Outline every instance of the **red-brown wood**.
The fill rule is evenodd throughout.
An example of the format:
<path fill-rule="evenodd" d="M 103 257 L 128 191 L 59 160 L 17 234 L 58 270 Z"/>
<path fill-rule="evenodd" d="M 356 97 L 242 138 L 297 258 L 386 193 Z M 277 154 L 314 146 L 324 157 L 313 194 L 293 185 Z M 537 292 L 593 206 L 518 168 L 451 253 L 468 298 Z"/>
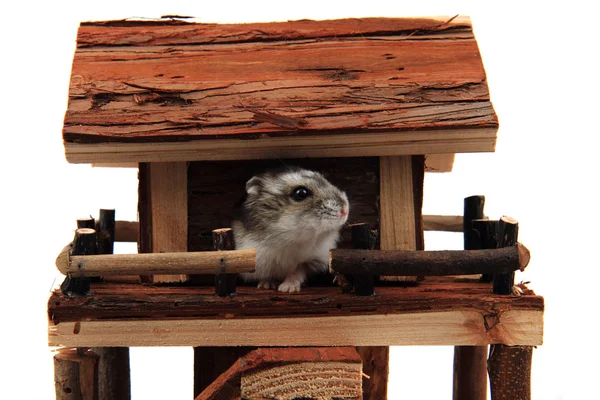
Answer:
<path fill-rule="evenodd" d="M 69 106 L 65 117 L 64 140 L 77 143 L 171 141 L 233 137 L 253 138 L 294 134 L 317 135 L 332 133 L 364 133 L 427 129 L 472 129 L 472 134 L 465 130 L 465 137 L 477 136 L 480 128 L 497 128 L 497 120 L 489 99 L 485 73 L 469 22 L 448 22 L 425 19 L 352 19 L 333 21 L 303 21 L 283 23 L 235 25 L 124 22 L 88 23 L 81 26 L 72 69 Z"/>
<path fill-rule="evenodd" d="M 543 298 L 530 293 L 517 297 L 491 294 L 491 284 L 456 280 L 449 278 L 428 278 L 416 287 L 377 287 L 377 296 L 357 296 L 340 293 L 339 287 L 305 287 L 300 293 L 288 294 L 259 289 L 252 286 L 238 286 L 238 296 L 222 298 L 214 295 L 214 287 L 165 287 L 134 284 L 92 283 L 90 296 L 69 297 L 56 292 L 51 295 L 48 305 L 50 320 L 55 324 L 63 321 L 104 320 L 113 318 L 142 319 L 158 318 L 163 319 L 197 318 L 208 319 L 257 318 L 369 315 L 480 309 L 490 322 L 490 330 L 503 312 L 509 310 L 543 310 Z"/>

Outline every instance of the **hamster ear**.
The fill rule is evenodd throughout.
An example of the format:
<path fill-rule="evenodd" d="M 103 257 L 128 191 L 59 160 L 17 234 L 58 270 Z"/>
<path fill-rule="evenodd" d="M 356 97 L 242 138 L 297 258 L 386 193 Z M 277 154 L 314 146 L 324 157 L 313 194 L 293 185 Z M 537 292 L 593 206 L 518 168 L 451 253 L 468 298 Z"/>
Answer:
<path fill-rule="evenodd" d="M 247 194 L 252 195 L 259 194 L 260 191 L 263 186 L 263 182 L 261 178 L 255 176 L 246 182 L 246 190 Z"/>

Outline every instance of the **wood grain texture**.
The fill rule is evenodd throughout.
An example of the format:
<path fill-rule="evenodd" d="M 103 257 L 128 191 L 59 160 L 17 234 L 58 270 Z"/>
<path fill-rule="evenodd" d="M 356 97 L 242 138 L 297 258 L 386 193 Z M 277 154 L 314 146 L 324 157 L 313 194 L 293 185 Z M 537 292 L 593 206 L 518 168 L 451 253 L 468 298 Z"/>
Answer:
<path fill-rule="evenodd" d="M 417 250 L 417 222 L 415 216 L 415 194 L 413 184 L 413 170 L 412 159 L 409 155 L 400 157 L 380 157 L 380 218 L 381 222 L 380 231 L 381 250 Z M 382 280 L 409 282 L 416 282 L 416 276 L 405 276 L 401 277 L 393 276 L 383 276 Z"/>
<path fill-rule="evenodd" d="M 312 347 L 310 348 L 259 348 L 243 356 L 196 397 L 195 400 L 221 400 L 237 398 L 241 397 L 245 399 L 266 398 L 289 399 L 298 398 L 298 394 L 303 394 L 302 399 L 308 395 L 312 398 L 357 398 L 356 393 L 360 393 L 360 374 L 361 370 L 360 359 L 353 348 L 347 347 Z M 330 371 L 339 377 L 338 373 L 342 372 L 344 382 L 337 380 L 326 380 L 323 367 L 335 369 Z M 265 384 L 265 376 L 267 380 L 267 393 L 253 393 L 253 383 Z M 281 386 L 286 384 L 285 380 L 292 385 L 285 388 Z M 336 394 L 331 391 L 336 389 L 340 391 Z M 304 390 L 304 393 L 296 391 L 294 389 Z M 313 369 L 312 374 L 308 372 L 309 368 Z M 316 379 L 310 375 L 318 375 Z M 341 395 L 343 389 L 345 395 Z M 303 386 L 308 383 L 309 387 Z"/>
<path fill-rule="evenodd" d="M 417 344 L 480 345 L 495 342 L 511 344 L 540 344 L 542 335 L 543 298 L 530 294 L 517 297 L 490 294 L 492 284 L 453 280 L 449 278 L 431 278 L 414 287 L 377 287 L 377 296 L 356 296 L 340 293 L 338 287 L 307 287 L 297 294 L 287 294 L 238 285 L 238 295 L 225 298 L 214 296 L 214 287 L 170 287 L 127 284 L 92 283 L 91 295 L 83 297 L 69 297 L 55 291 L 49 301 L 50 343 L 89 346 L 183 345 L 198 346 L 389 345 Z"/>
<path fill-rule="evenodd" d="M 478 310 L 465 310 L 383 315 L 363 315 L 340 317 L 297 317 L 230 319 L 194 319 L 112 320 L 65 322 L 49 325 L 49 345 L 88 346 L 295 346 L 355 346 L 432 345 L 483 345 L 500 342 L 510 344 L 541 345 L 543 311 L 510 310 L 502 312 L 502 320 L 492 327 L 487 323 L 486 314 Z"/>
<path fill-rule="evenodd" d="M 149 166 L 150 204 L 152 221 L 151 226 L 152 253 L 179 252 L 188 252 L 187 233 L 188 224 L 187 217 L 188 198 L 187 193 L 187 163 L 181 162 L 179 163 L 153 163 Z M 153 275 L 153 283 L 183 282 L 187 279 L 186 275 Z M 140 198 L 140 202 L 145 200 Z"/>
<path fill-rule="evenodd" d="M 173 23 L 147 24 L 137 22 L 89 23 L 80 27 L 71 78 L 69 104 L 65 119 L 64 136 L 68 161 L 98 163 L 263 158 L 265 153 L 275 152 L 277 157 L 326 156 L 311 154 L 321 146 L 343 150 L 338 156 L 362 156 L 377 139 L 377 134 L 407 133 L 415 139 L 397 135 L 395 146 L 388 146 L 387 155 L 493 151 L 498 124 L 489 96 L 485 73 L 469 20 L 445 22 L 425 19 L 382 19 L 299 21 L 283 23 L 226 25 Z M 204 151 L 191 151 L 180 141 L 192 141 Z M 380 145 L 370 155 L 384 155 L 385 147 Z M 223 151 L 216 153 L 206 146 L 216 145 Z M 363 141 L 362 146 L 355 146 L 352 136 Z M 245 151 L 238 145 L 243 144 L 255 150 Z M 344 136 L 342 142 L 334 142 L 338 135 Z M 433 132 L 443 133 L 436 138 L 429 135 Z"/>

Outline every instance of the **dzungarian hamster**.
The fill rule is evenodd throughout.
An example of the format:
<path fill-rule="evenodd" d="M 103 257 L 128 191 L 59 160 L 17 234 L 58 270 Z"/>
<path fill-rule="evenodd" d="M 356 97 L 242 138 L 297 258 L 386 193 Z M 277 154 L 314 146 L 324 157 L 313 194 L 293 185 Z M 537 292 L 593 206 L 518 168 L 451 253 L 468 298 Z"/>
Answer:
<path fill-rule="evenodd" d="M 256 272 L 242 275 L 247 280 L 258 280 L 258 288 L 277 289 L 283 292 L 299 292 L 307 276 L 312 273 L 328 271 L 329 250 L 336 247 L 341 228 L 348 218 L 349 204 L 346 194 L 330 183 L 320 173 L 303 169 L 289 167 L 283 170 L 267 172 L 253 177 L 246 183 L 246 197 L 236 211 L 232 227 L 237 249 L 257 248 Z"/>

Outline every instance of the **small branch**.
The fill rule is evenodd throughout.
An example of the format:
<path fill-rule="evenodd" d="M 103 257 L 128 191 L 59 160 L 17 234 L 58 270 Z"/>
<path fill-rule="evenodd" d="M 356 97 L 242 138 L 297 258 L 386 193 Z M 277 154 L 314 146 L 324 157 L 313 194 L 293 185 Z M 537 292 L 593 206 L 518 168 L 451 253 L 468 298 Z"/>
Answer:
<path fill-rule="evenodd" d="M 490 273 L 510 273 L 518 269 L 523 270 L 529 261 L 529 251 L 520 243 L 514 246 L 498 249 L 453 251 L 449 250 L 441 251 L 356 250 L 338 249 L 330 250 L 330 269 L 331 273 L 356 274 L 365 274 L 395 276 L 413 275 L 426 276 L 436 276 L 459 275 Z"/>
<path fill-rule="evenodd" d="M 512 218 L 505 216 L 499 220 L 497 237 L 498 247 L 503 248 L 517 244 L 518 232 L 518 222 Z M 514 282 L 514 271 L 506 271 L 502 272 L 498 271 L 494 276 L 493 281 L 493 293 L 498 294 L 513 294 Z M 520 253 L 527 258 L 528 263 L 530 256 L 528 251 Z"/>
<path fill-rule="evenodd" d="M 77 277 L 84 277 L 110 275 L 176 274 L 208 274 L 254 272 L 256 260 L 256 253 L 255 249 L 242 250 L 211 252 L 151 253 L 135 254 L 102 255 L 84 256 L 66 256 L 63 251 L 57 259 L 57 267 L 61 273 Z"/>

